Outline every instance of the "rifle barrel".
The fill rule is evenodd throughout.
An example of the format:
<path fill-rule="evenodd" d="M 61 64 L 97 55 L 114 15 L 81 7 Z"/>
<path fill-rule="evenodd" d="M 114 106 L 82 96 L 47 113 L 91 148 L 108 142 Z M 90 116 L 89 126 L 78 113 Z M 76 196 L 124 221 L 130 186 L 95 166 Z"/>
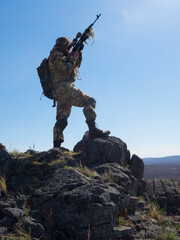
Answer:
<path fill-rule="evenodd" d="M 97 18 L 95 20 L 90 26 L 92 27 L 99 18 L 101 15 L 102 14 L 96 15 Z"/>

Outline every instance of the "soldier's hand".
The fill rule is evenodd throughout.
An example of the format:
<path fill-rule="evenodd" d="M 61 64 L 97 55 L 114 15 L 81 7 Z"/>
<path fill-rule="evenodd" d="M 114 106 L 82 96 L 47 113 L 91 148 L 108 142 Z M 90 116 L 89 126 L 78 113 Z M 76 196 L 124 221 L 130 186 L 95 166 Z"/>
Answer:
<path fill-rule="evenodd" d="M 78 48 L 76 51 L 75 53 L 74 51 L 74 54 L 72 56 L 76 61 L 79 57 L 81 53 L 81 51 L 79 47 Z"/>

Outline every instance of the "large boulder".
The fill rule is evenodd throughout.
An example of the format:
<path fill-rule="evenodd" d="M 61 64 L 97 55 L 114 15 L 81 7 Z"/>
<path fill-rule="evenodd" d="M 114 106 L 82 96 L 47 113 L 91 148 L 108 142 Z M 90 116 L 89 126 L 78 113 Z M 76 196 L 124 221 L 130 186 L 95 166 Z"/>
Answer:
<path fill-rule="evenodd" d="M 128 149 L 127 150 L 127 146 L 121 139 L 114 137 L 101 138 L 91 139 L 85 136 L 82 140 L 75 145 L 74 150 L 76 152 L 82 152 L 81 163 L 89 167 L 101 165 L 105 163 L 117 163 L 124 167 L 128 166 L 130 161 L 130 153 Z"/>
<path fill-rule="evenodd" d="M 141 180 L 143 178 L 144 168 L 144 163 L 142 159 L 137 156 L 138 155 L 133 154 L 133 155 L 130 161 L 129 165 L 131 173 L 136 179 Z"/>
<path fill-rule="evenodd" d="M 102 165 L 101 165 L 94 168 L 98 173 L 108 180 L 114 182 L 122 187 L 123 187 L 125 193 L 130 194 L 131 194 L 131 180 L 130 171 L 126 168 L 121 167 L 119 164 L 115 163 L 107 163 Z"/>
<path fill-rule="evenodd" d="M 121 203 L 120 192 L 116 189 L 107 184 L 104 184 L 99 178 L 95 179 L 89 179 L 76 170 L 72 169 L 60 169 L 53 174 L 52 176 L 45 180 L 43 185 L 35 191 L 33 199 L 33 206 L 35 209 L 39 208 L 39 214 L 44 223 L 45 227 L 55 233 L 60 232 L 56 239 L 61 239 L 63 235 L 72 239 L 87 239 L 88 233 L 90 234 L 92 239 L 102 239 L 107 240 L 112 239 L 114 225 L 118 216 Z"/>

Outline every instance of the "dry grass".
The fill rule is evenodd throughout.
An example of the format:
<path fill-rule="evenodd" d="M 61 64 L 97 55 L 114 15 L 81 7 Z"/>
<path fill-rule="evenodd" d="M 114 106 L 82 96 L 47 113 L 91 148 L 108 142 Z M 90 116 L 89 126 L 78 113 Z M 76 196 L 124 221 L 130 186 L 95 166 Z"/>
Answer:
<path fill-rule="evenodd" d="M 76 167 L 75 169 L 84 175 L 90 178 L 92 178 L 96 176 L 100 176 L 99 175 L 96 171 L 90 169 L 85 166 L 86 167 L 83 167 L 79 166 L 81 167 Z"/>
<path fill-rule="evenodd" d="M 3 195 L 7 197 L 7 188 L 6 181 L 5 177 L 0 177 L 0 187 L 2 191 L 2 193 L 5 194 Z"/>
<path fill-rule="evenodd" d="M 109 169 L 105 171 L 103 175 L 104 178 L 111 182 L 117 183 L 118 181 L 117 177 L 114 176 L 112 171 L 113 170 Z"/>
<path fill-rule="evenodd" d="M 140 202 L 146 203 L 146 202 L 143 196 L 139 196 L 138 198 Z"/>
<path fill-rule="evenodd" d="M 30 231 L 28 234 L 24 229 L 23 229 L 19 227 L 15 229 L 16 233 L 17 233 L 17 237 L 19 237 L 16 239 L 28 240 L 32 240 Z"/>
<path fill-rule="evenodd" d="M 88 240 L 90 240 L 90 225 L 89 223 L 88 230 Z"/>
<path fill-rule="evenodd" d="M 9 153 L 16 156 L 17 156 L 21 154 L 19 150 L 15 149 L 14 149 Z"/>
<path fill-rule="evenodd" d="M 151 209 L 151 217 L 158 221 L 158 223 L 164 223 L 166 220 L 166 216 L 165 215 L 156 204 L 152 204 Z"/>
<path fill-rule="evenodd" d="M 2 236 L 2 238 L 0 238 L 0 239 L 5 240 L 32 240 L 31 234 L 30 230 L 29 232 L 27 232 L 23 229 L 23 225 L 22 222 L 19 221 L 17 226 L 14 229 L 13 227 L 13 232 L 9 234 L 5 235 L 7 236 Z"/>
<path fill-rule="evenodd" d="M 103 177 L 112 182 L 114 181 L 113 174 L 112 175 L 112 170 L 110 169 L 108 170 L 107 170 L 104 172 Z"/>
<path fill-rule="evenodd" d="M 69 151 L 70 152 L 66 151 L 65 150 L 64 155 L 65 157 L 69 157 L 68 158 L 73 160 L 75 156 L 78 156 L 82 154 L 82 152 L 81 151 L 77 152 Z"/>
<path fill-rule="evenodd" d="M 47 164 L 50 166 L 61 165 L 65 165 L 66 163 L 67 162 L 63 159 L 60 159 L 53 161 Z"/>

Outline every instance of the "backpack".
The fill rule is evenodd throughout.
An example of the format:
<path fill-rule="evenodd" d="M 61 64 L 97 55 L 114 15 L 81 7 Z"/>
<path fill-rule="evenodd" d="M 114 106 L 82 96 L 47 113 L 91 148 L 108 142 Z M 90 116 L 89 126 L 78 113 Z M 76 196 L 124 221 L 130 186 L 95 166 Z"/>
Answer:
<path fill-rule="evenodd" d="M 48 58 L 44 58 L 40 65 L 37 69 L 38 75 L 39 76 L 41 85 L 43 89 L 43 94 L 48 98 L 53 99 L 52 86 L 52 80 L 51 75 L 49 69 Z"/>

